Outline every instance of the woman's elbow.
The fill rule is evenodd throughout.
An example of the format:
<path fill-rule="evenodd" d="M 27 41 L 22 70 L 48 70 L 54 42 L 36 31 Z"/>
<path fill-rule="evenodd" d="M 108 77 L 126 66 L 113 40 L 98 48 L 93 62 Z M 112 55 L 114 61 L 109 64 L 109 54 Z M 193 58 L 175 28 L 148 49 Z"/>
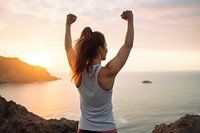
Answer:
<path fill-rule="evenodd" d="M 125 43 L 128 48 L 132 48 L 133 46 L 133 39 L 132 41 L 128 41 Z"/>

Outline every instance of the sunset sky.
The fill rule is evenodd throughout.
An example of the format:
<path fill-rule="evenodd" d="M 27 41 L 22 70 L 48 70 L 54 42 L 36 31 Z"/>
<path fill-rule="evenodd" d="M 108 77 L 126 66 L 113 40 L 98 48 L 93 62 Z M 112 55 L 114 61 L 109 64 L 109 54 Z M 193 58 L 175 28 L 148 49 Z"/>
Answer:
<path fill-rule="evenodd" d="M 85 1 L 77 0 L 0 0 L 0 55 L 8 57 L 17 57 L 26 62 L 38 65 L 41 65 L 53 72 L 57 70 L 69 71 L 69 67 L 67 64 L 64 47 L 64 39 L 66 16 L 69 13 L 73 13 L 78 17 L 75 23 L 72 27 L 72 32 L 73 40 L 77 39 L 84 27 L 89 26 L 94 30 L 100 31 L 105 34 L 109 50 L 107 61 L 102 63 L 104 64 L 115 56 L 116 53 L 124 41 L 126 30 L 126 23 L 120 16 L 123 10 L 132 10 L 134 15 L 135 35 L 134 47 L 129 59 L 123 70 L 127 71 L 148 70 L 200 70 L 200 0 L 83 0 Z"/>

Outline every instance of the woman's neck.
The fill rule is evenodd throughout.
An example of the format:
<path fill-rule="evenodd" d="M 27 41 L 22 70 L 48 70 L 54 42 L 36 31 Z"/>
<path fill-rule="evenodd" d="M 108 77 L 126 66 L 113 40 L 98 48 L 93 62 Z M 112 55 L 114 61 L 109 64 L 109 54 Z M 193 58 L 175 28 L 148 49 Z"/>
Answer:
<path fill-rule="evenodd" d="M 101 64 L 101 60 L 97 58 L 96 57 L 93 61 L 93 65 L 100 64 Z"/>

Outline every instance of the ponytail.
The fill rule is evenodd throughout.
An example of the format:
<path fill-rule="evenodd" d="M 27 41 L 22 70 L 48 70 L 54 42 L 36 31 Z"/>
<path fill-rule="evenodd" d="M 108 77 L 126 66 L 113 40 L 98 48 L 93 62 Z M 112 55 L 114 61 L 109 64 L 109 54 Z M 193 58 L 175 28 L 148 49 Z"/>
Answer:
<path fill-rule="evenodd" d="M 92 37 L 92 33 L 93 33 L 91 28 L 89 27 L 85 27 L 82 32 L 80 38 L 89 39 Z"/>
<path fill-rule="evenodd" d="M 87 73 L 90 73 L 92 70 L 92 68 L 94 57 L 95 59 L 98 54 L 98 51 L 100 46 L 104 47 L 105 41 L 104 35 L 102 33 L 98 32 L 92 32 L 92 29 L 89 27 L 85 27 L 81 33 L 81 35 L 79 39 L 77 41 L 75 45 L 76 55 L 75 65 L 74 66 L 72 79 L 79 77 L 83 72 L 85 69 Z"/>

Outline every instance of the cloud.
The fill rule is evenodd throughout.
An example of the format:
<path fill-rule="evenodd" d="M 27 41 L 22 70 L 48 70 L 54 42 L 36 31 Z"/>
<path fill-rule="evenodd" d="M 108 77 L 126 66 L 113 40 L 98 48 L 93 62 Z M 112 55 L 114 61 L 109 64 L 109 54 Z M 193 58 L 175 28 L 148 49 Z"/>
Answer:
<path fill-rule="evenodd" d="M 24 41 L 27 39 L 32 39 L 36 41 L 48 41 L 48 39 L 57 40 L 62 39 L 64 33 L 65 16 L 69 13 L 74 13 L 79 17 L 73 29 L 73 33 L 78 35 L 85 26 L 90 26 L 95 30 L 99 30 L 106 34 L 106 38 L 113 48 L 117 44 L 121 44 L 124 39 L 126 27 L 125 23 L 120 17 L 121 12 L 124 10 L 129 9 L 133 10 L 135 17 L 136 43 L 140 43 L 139 48 L 147 48 L 150 42 L 155 50 L 162 48 L 161 43 L 165 43 L 169 49 L 173 49 L 175 42 L 177 48 L 182 47 L 178 45 L 184 45 L 185 49 L 189 47 L 186 42 L 193 41 L 190 47 L 200 48 L 196 45 L 200 42 L 198 35 L 200 30 L 200 0 L 142 0 L 144 1 L 137 0 L 133 1 L 127 0 L 122 1 L 120 0 L 108 0 L 110 1 L 103 0 L 99 1 L 93 0 L 87 0 L 83 1 L 77 0 L 58 0 L 54 1 L 50 0 L 22 0 L 18 1 L 12 0 L 8 0 L 4 1 L 0 1 L 0 17 L 4 19 L 0 20 L 1 39 L 7 35 L 13 38 L 12 40 Z M 8 42 L 8 40 L 2 39 Z"/>
<path fill-rule="evenodd" d="M 134 50 L 139 52 L 144 51 L 143 55 L 147 57 L 153 56 L 158 57 L 159 55 L 161 61 L 164 58 L 158 54 L 154 54 L 152 53 L 159 52 L 163 53 L 164 57 L 168 57 L 166 53 L 185 51 L 196 51 L 193 53 L 199 53 L 200 47 L 199 43 L 200 41 L 199 35 L 200 27 L 200 0 L 128 0 L 86 0 L 82 1 L 78 0 L 1 0 L 0 3 L 0 28 L 0 52 L 6 55 L 24 55 L 41 53 L 50 54 L 58 54 L 63 57 L 63 45 L 66 16 L 69 13 L 73 13 L 77 15 L 78 19 L 76 23 L 72 27 L 72 33 L 73 41 L 79 37 L 80 33 L 85 26 L 89 26 L 94 30 L 98 30 L 104 33 L 109 47 L 109 51 L 114 51 L 120 47 L 123 44 L 126 32 L 126 22 L 120 18 L 121 11 L 129 9 L 133 11 L 134 15 L 135 35 Z M 177 56 L 180 56 L 184 59 L 190 60 L 190 58 L 186 59 L 189 53 L 183 54 L 175 54 L 169 58 L 165 58 L 174 61 L 181 59 Z M 190 57 L 196 59 L 200 56 L 195 55 Z M 140 61 L 144 59 L 142 56 L 136 59 Z M 131 58 L 135 60 L 135 53 Z M 142 66 L 138 66 L 139 69 Z"/>
<path fill-rule="evenodd" d="M 148 48 L 150 44 L 153 49 L 157 49 L 159 50 L 164 48 L 166 50 L 190 50 L 194 49 L 196 50 L 200 50 L 199 41 L 200 43 L 200 38 L 198 37 L 200 29 L 200 2 L 194 0 L 190 1 L 182 0 L 153 0 L 139 3 L 136 9 L 135 21 L 137 37 L 137 43 L 140 43 L 140 47 Z"/>
<path fill-rule="evenodd" d="M 151 1 L 143 3 L 141 4 L 144 5 L 147 7 L 157 8 L 168 7 L 172 7 L 177 6 L 175 7 L 180 6 L 198 6 L 200 5 L 200 1 L 198 0 L 151 0 Z"/>

